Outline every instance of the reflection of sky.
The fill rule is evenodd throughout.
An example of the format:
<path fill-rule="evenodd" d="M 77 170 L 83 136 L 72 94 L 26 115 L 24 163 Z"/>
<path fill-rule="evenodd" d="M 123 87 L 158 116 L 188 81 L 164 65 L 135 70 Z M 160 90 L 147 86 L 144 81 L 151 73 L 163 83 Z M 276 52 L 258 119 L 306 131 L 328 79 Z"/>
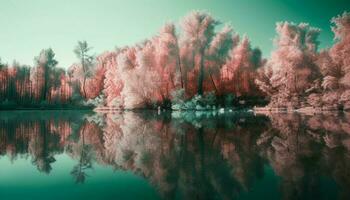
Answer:
<path fill-rule="evenodd" d="M 32 163 L 30 159 L 18 158 L 12 162 L 6 157 L 0 158 L 0 199 L 75 199 L 79 198 L 90 199 L 117 199 L 153 199 L 157 198 L 157 193 L 144 178 L 125 171 L 119 170 L 114 171 L 111 167 L 107 167 L 94 164 L 93 169 L 88 171 L 87 181 L 84 184 L 76 185 L 70 172 L 77 161 L 71 159 L 68 155 L 63 154 L 55 156 L 56 161 L 52 165 L 52 170 L 49 175 L 38 171 Z"/>
<path fill-rule="evenodd" d="M 48 174 L 42 173 L 37 170 L 35 166 L 31 164 L 30 159 L 18 158 L 12 162 L 6 157 L 0 158 L 0 197 L 15 199 L 27 198 L 32 199 L 74 199 L 78 198 L 91 199 L 103 199 L 107 198 L 116 199 L 157 199 L 158 197 L 155 189 L 143 178 L 134 174 L 129 171 L 118 170 L 114 171 L 111 167 L 102 166 L 95 163 L 93 169 L 88 171 L 87 181 L 83 184 L 75 184 L 70 172 L 77 161 L 73 160 L 65 154 L 55 156 L 56 160 L 52 165 L 52 171 Z M 275 175 L 273 169 L 269 166 L 264 166 L 264 177 L 256 181 L 250 190 L 242 193 L 239 199 L 254 199 L 260 197 L 265 197 L 269 199 L 279 199 L 280 193 L 278 190 L 278 185 L 280 178 Z"/>
<path fill-rule="evenodd" d="M 268 165 L 264 165 L 264 178 L 259 180 L 255 182 L 250 190 L 242 193 L 239 197 L 240 200 L 251 199 L 267 199 L 271 200 L 276 199 L 280 199 L 280 195 L 281 195 L 280 191 L 277 189 L 279 186 L 280 181 L 280 177 L 276 176 L 272 167 Z M 253 192 L 250 191 L 255 191 Z"/>
<path fill-rule="evenodd" d="M 193 9 L 208 11 L 221 21 L 231 23 L 236 31 L 242 34 L 246 33 L 254 44 L 262 48 L 264 56 L 268 56 L 272 46 L 272 39 L 275 34 L 275 22 L 283 21 L 307 22 L 322 29 L 321 40 L 322 47 L 329 46 L 333 36 L 330 29 L 329 21 L 332 17 L 341 13 L 345 10 L 350 10 L 349 0 L 224 0 L 216 1 L 210 0 L 192 1 L 186 0 L 90 0 L 62 0 L 58 1 L 38 0 L 33 1 L 13 0 L 2 0 L 0 4 L 0 25 L 1 29 L 0 40 L 0 57 L 5 61 L 11 63 L 13 59 L 17 59 L 20 63 L 32 64 L 34 56 L 38 55 L 41 49 L 51 47 L 55 50 L 60 67 L 69 67 L 76 59 L 72 51 L 78 40 L 87 40 L 98 54 L 107 50 L 113 50 L 115 46 L 132 45 L 154 35 L 165 22 L 172 21 L 176 22 Z"/>

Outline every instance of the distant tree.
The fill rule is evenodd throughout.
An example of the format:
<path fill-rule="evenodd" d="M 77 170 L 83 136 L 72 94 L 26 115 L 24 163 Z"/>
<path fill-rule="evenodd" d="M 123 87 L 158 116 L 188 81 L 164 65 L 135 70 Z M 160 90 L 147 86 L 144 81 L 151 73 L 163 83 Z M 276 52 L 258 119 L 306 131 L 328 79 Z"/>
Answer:
<path fill-rule="evenodd" d="M 64 96 L 68 95 L 63 92 L 66 92 L 61 89 L 66 88 L 68 83 L 63 80 L 65 76 L 65 70 L 61 68 L 56 68 L 50 73 L 51 85 L 49 95 L 47 100 L 52 103 L 64 103 L 67 99 L 62 96 Z"/>
<path fill-rule="evenodd" d="M 60 78 L 60 85 L 58 89 L 59 93 L 60 102 L 65 103 L 67 103 L 70 98 L 71 100 L 73 90 L 72 89 L 71 82 L 68 75 L 66 73 L 62 73 L 59 78 Z"/>
<path fill-rule="evenodd" d="M 47 100 L 49 93 L 51 85 L 50 85 L 52 80 L 50 76 L 54 69 L 58 63 L 58 61 L 54 59 L 55 55 L 55 54 L 51 48 L 47 49 L 45 49 L 40 52 L 39 56 L 35 58 L 35 61 L 37 65 L 37 76 L 42 76 L 40 75 L 44 76 L 36 79 L 42 79 L 43 81 L 42 89 L 41 94 L 41 98 L 39 98 L 43 101 Z M 44 74 L 38 74 L 40 70 Z M 39 87 L 39 85 L 36 86 Z"/>
<path fill-rule="evenodd" d="M 19 104 L 23 104 L 29 102 L 30 102 L 30 67 L 28 66 L 23 65 L 19 65 L 18 67 L 17 65 L 17 72 L 15 84 L 16 88 L 16 100 Z"/>
<path fill-rule="evenodd" d="M 181 25 L 183 32 L 181 40 L 182 40 L 181 45 L 185 48 L 183 49 L 184 53 L 183 56 L 185 60 L 186 68 L 194 70 L 197 75 L 197 94 L 202 95 L 203 93 L 203 87 L 205 72 L 205 61 L 206 63 L 205 54 L 206 50 L 210 47 L 210 44 L 215 34 L 214 30 L 215 26 L 220 23 L 207 13 L 203 12 L 193 11 L 183 19 Z M 188 65 L 192 64 L 192 66 Z"/>
<path fill-rule="evenodd" d="M 78 73 L 82 73 L 81 76 L 82 78 L 81 85 L 83 93 L 83 97 L 86 98 L 87 98 L 86 83 L 87 78 L 92 76 L 91 68 L 94 57 L 95 56 L 90 55 L 89 52 L 92 48 L 93 47 L 90 47 L 86 41 L 78 41 L 78 43 L 74 50 L 74 52 L 76 55 L 79 60 L 80 58 L 81 72 Z"/>
<path fill-rule="evenodd" d="M 8 85 L 8 74 L 7 65 L 3 63 L 2 62 L 0 57 L 0 100 L 4 100 L 6 97 L 6 92 Z"/>

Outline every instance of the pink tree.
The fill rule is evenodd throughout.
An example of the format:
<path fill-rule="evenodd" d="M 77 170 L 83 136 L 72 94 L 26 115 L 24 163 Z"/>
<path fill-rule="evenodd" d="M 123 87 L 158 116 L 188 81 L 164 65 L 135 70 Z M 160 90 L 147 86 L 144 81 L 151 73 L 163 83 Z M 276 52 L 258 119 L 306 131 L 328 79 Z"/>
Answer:
<path fill-rule="evenodd" d="M 60 100 L 62 102 L 67 102 L 72 96 L 72 88 L 71 86 L 69 77 L 65 74 L 62 74 L 60 80 L 60 88 L 59 86 Z"/>
<path fill-rule="evenodd" d="M 266 65 L 267 66 L 262 67 L 257 70 L 257 75 L 255 81 L 256 86 L 258 87 L 261 92 L 265 94 L 267 98 L 269 98 L 277 93 L 277 90 L 274 88 L 273 87 L 270 80 L 273 74 L 273 71 L 271 67 Z"/>
<path fill-rule="evenodd" d="M 105 76 L 106 66 L 103 59 L 97 58 L 97 60 L 98 62 L 96 67 L 92 69 L 92 76 L 86 79 L 86 98 L 89 99 L 93 99 L 100 95 L 101 94 L 103 89 Z"/>
<path fill-rule="evenodd" d="M 319 96 L 320 96 L 321 100 L 320 105 L 316 107 L 323 107 L 323 109 L 329 109 L 333 110 L 338 108 L 339 106 L 339 100 L 341 93 L 340 89 L 341 83 L 340 85 L 340 80 L 342 76 L 341 67 L 335 63 L 330 55 L 330 54 L 329 50 L 324 50 L 319 54 L 317 62 L 323 77 L 321 84 L 322 89 L 319 95 L 313 95 L 313 96 L 309 101 L 310 105 L 316 106 L 316 105 L 312 103 L 312 100 Z"/>
<path fill-rule="evenodd" d="M 84 78 L 84 73 L 82 67 L 78 64 L 74 64 L 69 67 L 68 71 L 73 88 L 73 92 L 74 94 L 78 94 L 82 97 L 84 97 L 84 95 L 81 95 L 85 92 L 82 90 L 82 86 L 85 76 Z"/>
<path fill-rule="evenodd" d="M 209 47 L 205 53 L 206 59 L 205 65 L 206 67 L 206 77 L 208 77 L 209 81 L 207 81 L 206 88 L 207 91 L 214 91 L 218 94 L 223 94 L 219 87 L 222 86 L 220 72 L 222 69 L 222 67 L 226 61 L 229 53 L 232 48 L 232 46 L 236 46 L 239 39 L 238 35 L 232 36 L 232 28 L 226 24 L 222 30 L 215 35 Z"/>
<path fill-rule="evenodd" d="M 78 86 L 79 91 L 78 91 L 84 99 L 91 99 L 95 98 L 101 94 L 103 89 L 103 85 L 105 77 L 105 66 L 101 60 L 97 60 L 100 61 L 96 64 L 91 62 L 88 66 L 86 62 L 84 67 L 80 64 L 73 64 L 69 69 L 69 71 L 73 84 L 76 83 Z"/>
<path fill-rule="evenodd" d="M 123 104 L 123 107 L 127 109 L 143 107 L 145 103 L 143 96 L 148 92 L 142 90 L 145 86 L 145 85 L 142 79 L 143 74 L 139 74 L 136 69 L 137 65 L 136 60 L 136 54 L 141 49 L 132 48 L 128 48 L 117 57 L 118 72 L 123 84 L 123 88 L 121 92 L 121 96 Z"/>
<path fill-rule="evenodd" d="M 35 98 L 33 99 L 39 100 L 41 96 L 42 90 L 42 89 L 44 86 L 44 68 L 39 66 L 31 68 L 30 74 L 31 88 L 32 96 Z"/>
<path fill-rule="evenodd" d="M 232 93 L 237 96 L 246 95 L 256 95 L 256 87 L 254 81 L 256 74 L 256 69 L 262 66 L 263 62 L 261 59 L 261 55 L 260 50 L 251 48 L 250 43 L 247 37 L 244 37 L 242 41 L 234 48 L 232 49 L 231 54 L 222 68 L 220 72 L 222 81 L 221 90 L 222 88 L 222 93 Z"/>
<path fill-rule="evenodd" d="M 105 71 L 104 87 L 103 91 L 106 97 L 106 105 L 109 106 L 122 106 L 121 103 L 121 92 L 123 87 L 123 83 L 121 79 L 121 77 L 118 73 L 117 57 L 122 51 L 123 50 L 119 50 L 116 52 L 106 52 L 104 53 L 100 56 L 97 58 L 105 65 L 106 73 Z"/>
<path fill-rule="evenodd" d="M 350 92 L 349 93 L 350 87 L 350 13 L 344 12 L 343 14 L 332 19 L 333 26 L 332 29 L 335 35 L 335 38 L 338 42 L 331 48 L 329 53 L 331 58 L 334 63 L 333 67 L 334 71 L 339 72 L 334 77 L 338 80 L 340 93 L 340 98 L 342 106 L 346 109 L 350 109 L 350 100 L 349 96 Z"/>
<path fill-rule="evenodd" d="M 175 28 L 174 24 L 166 24 L 161 30 L 158 37 L 154 38 L 153 42 L 155 46 L 155 58 L 156 70 L 159 76 L 161 83 L 161 94 L 163 99 L 170 99 L 170 92 L 175 89 L 183 88 L 183 78 L 181 62 L 179 51 L 178 40 L 176 35 Z"/>
<path fill-rule="evenodd" d="M 157 67 L 157 61 L 156 59 L 157 55 L 155 50 L 154 41 L 146 41 L 144 45 L 136 54 L 136 67 L 134 72 L 138 80 L 138 81 L 135 80 L 136 84 L 135 86 L 139 85 L 138 90 L 140 96 L 143 100 L 143 105 L 149 105 L 156 104 L 165 100 L 169 95 L 169 91 L 167 91 L 169 78 L 169 73 L 167 73 L 163 66 Z"/>
<path fill-rule="evenodd" d="M 270 106 L 277 107 L 287 107 L 291 109 L 301 107 L 305 104 L 308 89 L 312 88 L 315 81 L 321 77 L 316 63 L 317 49 L 318 43 L 317 38 L 319 34 L 319 30 L 311 27 L 307 24 L 302 23 L 298 25 L 293 23 L 283 22 L 277 24 L 276 30 L 278 34 L 275 40 L 276 48 L 272 53 L 271 58 L 266 65 L 272 68 L 273 72 L 270 80 L 270 84 L 272 88 L 271 91 L 275 91 L 271 98 Z"/>
<path fill-rule="evenodd" d="M 218 22 L 212 17 L 209 14 L 195 11 L 191 13 L 183 19 L 181 25 L 183 32 L 181 40 L 181 47 L 183 45 L 182 54 L 184 60 L 184 64 L 186 68 L 185 72 L 189 72 L 185 78 L 186 91 L 192 93 L 193 88 L 196 88 L 196 94 L 203 95 L 203 90 L 205 71 L 205 53 L 209 46 L 215 34 L 214 30 Z M 197 83 L 195 83 L 195 79 L 197 79 Z"/>

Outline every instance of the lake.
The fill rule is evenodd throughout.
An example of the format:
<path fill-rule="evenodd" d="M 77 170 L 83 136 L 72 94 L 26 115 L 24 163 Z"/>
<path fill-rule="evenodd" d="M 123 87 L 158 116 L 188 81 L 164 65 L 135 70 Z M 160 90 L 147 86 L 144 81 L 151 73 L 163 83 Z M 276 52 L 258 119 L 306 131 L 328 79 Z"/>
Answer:
<path fill-rule="evenodd" d="M 0 113 L 0 199 L 240 199 L 244 200 L 255 199 L 350 199 L 350 113 L 336 114 L 332 113 L 316 115 L 284 114 L 260 115 L 248 112 L 228 112 L 224 113 L 208 112 L 154 112 L 150 111 L 103 113 L 96 113 L 88 111 L 10 111 Z"/>

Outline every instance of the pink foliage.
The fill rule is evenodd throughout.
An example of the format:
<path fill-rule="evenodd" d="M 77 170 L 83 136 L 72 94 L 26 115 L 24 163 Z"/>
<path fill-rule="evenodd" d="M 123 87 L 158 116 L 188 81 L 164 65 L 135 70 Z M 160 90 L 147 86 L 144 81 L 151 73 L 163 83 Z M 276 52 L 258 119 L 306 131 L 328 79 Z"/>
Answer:
<path fill-rule="evenodd" d="M 209 92 L 214 92 L 218 95 L 230 93 L 234 93 L 238 96 L 242 94 L 247 95 L 255 94 L 257 90 L 254 81 L 256 74 L 255 70 L 263 64 L 258 49 L 251 49 L 249 40 L 246 37 L 239 45 L 239 36 L 234 34 L 230 26 L 225 26 L 220 32 L 215 32 L 215 28 L 218 22 L 208 14 L 203 12 L 192 12 L 181 21 L 182 32 L 179 37 L 176 33 L 175 25 L 170 23 L 165 25 L 156 36 L 139 44 L 134 47 L 126 47 L 113 52 L 108 52 L 103 54 L 98 58 L 98 62 L 105 64 L 104 88 L 103 90 L 106 97 L 106 105 L 127 108 L 139 108 L 154 105 L 159 105 L 171 100 L 173 92 L 182 89 L 185 91 L 186 97 L 192 98 L 195 94 L 199 94 Z M 80 81 L 81 85 L 83 78 L 82 71 L 79 66 L 72 66 L 73 78 Z M 231 80 L 233 77 L 228 78 L 229 80 L 223 79 L 224 73 L 228 68 L 232 68 L 232 73 L 235 77 L 235 81 Z M 239 83 L 239 87 L 234 85 Z"/>
<path fill-rule="evenodd" d="M 85 66 L 87 69 L 84 70 L 81 64 L 73 64 L 69 69 L 69 71 L 72 81 L 79 84 L 79 91 L 82 97 L 86 99 L 93 99 L 100 95 L 103 89 L 105 76 L 106 67 L 104 63 L 103 56 L 97 59 L 98 63 L 96 64 L 94 63 L 90 66 Z"/>
<path fill-rule="evenodd" d="M 32 91 L 31 91 L 34 98 L 38 99 L 41 97 L 41 93 L 44 86 L 44 71 L 43 67 L 38 66 L 33 68 L 32 68 L 30 72 L 30 78 Z"/>
<path fill-rule="evenodd" d="M 303 102 L 302 96 L 305 96 L 305 92 L 313 86 L 314 81 L 320 77 L 320 73 L 316 63 L 316 52 L 318 43 L 317 38 L 320 30 L 311 27 L 307 24 L 302 23 L 298 25 L 292 23 L 284 22 L 282 23 L 278 23 L 276 29 L 278 35 L 275 40 L 276 48 L 272 53 L 271 58 L 266 65 L 271 66 L 273 72 L 270 81 L 271 86 L 275 92 L 271 97 L 271 106 L 296 108 L 294 107 L 300 107 Z"/>
<path fill-rule="evenodd" d="M 117 66 L 117 57 L 118 53 L 112 52 L 107 52 L 99 56 L 100 62 L 102 62 L 105 66 L 105 70 L 106 70 L 105 74 L 104 85 L 104 93 L 106 97 L 106 105 L 109 106 L 115 106 L 117 101 L 120 96 L 123 86 L 122 80 L 118 74 Z"/>
<path fill-rule="evenodd" d="M 205 12 L 194 11 L 190 13 L 181 20 L 179 33 L 174 24 L 168 23 L 163 26 L 157 35 L 134 46 L 103 53 L 95 59 L 91 56 L 80 54 L 80 64 L 73 64 L 69 69 L 67 75 L 55 67 L 57 63 L 52 49 L 43 50 L 36 59 L 37 66 L 30 68 L 21 68 L 16 65 L 9 68 L 0 66 L 0 94 L 17 95 L 20 100 L 26 99 L 54 102 L 58 101 L 67 102 L 78 94 L 85 100 L 94 99 L 103 99 L 105 106 L 131 109 L 152 106 L 168 106 L 170 102 L 176 98 L 174 94 L 181 94 L 183 101 L 209 93 L 213 93 L 218 97 L 229 95 L 240 97 L 266 97 L 270 102 L 269 107 L 296 109 L 306 107 L 313 107 L 329 109 L 350 108 L 350 13 L 346 12 L 332 19 L 336 43 L 329 49 L 318 51 L 318 38 L 320 30 L 312 27 L 305 23 L 296 24 L 289 22 L 281 22 L 276 24 L 275 48 L 268 59 L 263 59 L 261 52 L 258 48 L 252 48 L 250 41 L 247 37 L 240 38 L 229 25 L 224 25 L 221 30 L 216 30 L 220 23 L 209 14 Z M 80 42 L 82 50 L 88 51 L 87 43 Z"/>
<path fill-rule="evenodd" d="M 345 12 L 341 15 L 332 19 L 333 24 L 336 25 L 331 29 L 334 31 L 337 42 L 330 50 L 330 55 L 332 58 L 335 64 L 340 66 L 343 73 L 343 75 L 341 78 L 340 82 L 343 86 L 344 87 L 349 89 L 350 87 L 350 32 L 350 13 Z"/>
<path fill-rule="evenodd" d="M 105 73 L 105 66 L 103 62 L 99 62 L 96 69 L 93 72 L 93 76 L 88 78 L 86 81 L 86 98 L 88 99 L 92 99 L 97 97 L 101 92 L 103 88 L 104 79 Z"/>
<path fill-rule="evenodd" d="M 255 95 L 254 92 L 256 92 L 255 86 L 254 79 L 256 75 L 255 69 L 259 67 L 253 61 L 253 50 L 250 46 L 250 42 L 249 42 L 248 38 L 244 37 L 240 44 L 231 51 L 231 55 L 230 57 L 221 69 L 221 77 L 222 83 L 221 87 L 222 89 L 222 93 L 233 93 L 238 96 L 245 95 Z"/>
<path fill-rule="evenodd" d="M 185 76 L 185 89 L 187 94 L 191 96 L 195 94 L 202 94 L 205 83 L 205 66 L 206 61 L 205 52 L 209 47 L 212 40 L 215 35 L 215 26 L 219 23 L 212 16 L 208 14 L 203 12 L 199 12 L 195 11 L 186 16 L 182 21 L 181 26 L 183 32 L 181 36 L 181 48 L 183 45 L 182 55 L 184 60 Z"/>
<path fill-rule="evenodd" d="M 169 94 L 172 89 L 182 87 L 182 80 L 181 67 L 178 42 L 175 30 L 174 24 L 166 24 L 161 30 L 159 36 L 155 38 L 156 52 L 156 62 L 158 72 L 161 77 L 162 86 L 164 87 L 162 92 L 164 97 L 169 99 L 170 98 Z"/>

